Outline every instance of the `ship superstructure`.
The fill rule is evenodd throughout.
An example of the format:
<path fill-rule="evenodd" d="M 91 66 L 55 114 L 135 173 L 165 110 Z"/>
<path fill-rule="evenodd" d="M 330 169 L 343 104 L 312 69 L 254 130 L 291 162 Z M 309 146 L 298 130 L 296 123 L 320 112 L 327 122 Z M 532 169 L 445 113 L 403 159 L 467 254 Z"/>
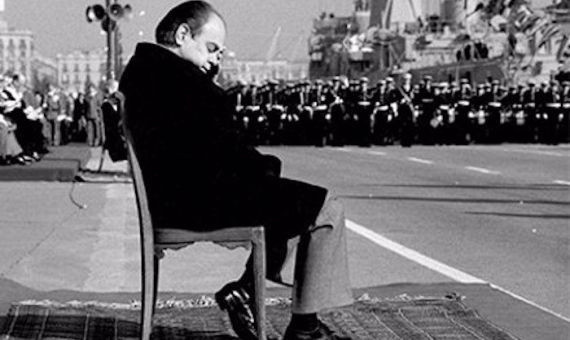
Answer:
<path fill-rule="evenodd" d="M 543 63 L 536 55 L 547 47 L 551 51 L 555 49 L 560 53 L 567 41 L 558 38 L 568 36 L 561 34 L 548 36 L 550 27 L 558 23 L 553 18 L 553 10 L 534 11 L 529 1 L 521 0 L 490 0 L 486 1 L 454 0 L 356 0 L 353 15 L 344 17 L 323 16 L 313 21 L 313 30 L 309 43 L 310 64 L 309 73 L 312 78 L 319 78 L 342 75 L 351 79 L 366 76 L 373 81 L 388 76 L 409 72 L 418 77 L 429 74 L 438 81 L 449 81 L 467 78 L 474 82 L 481 82 L 490 78 L 503 80 L 510 83 L 539 74 Z M 569 1 L 565 0 L 551 7 L 562 8 Z"/>

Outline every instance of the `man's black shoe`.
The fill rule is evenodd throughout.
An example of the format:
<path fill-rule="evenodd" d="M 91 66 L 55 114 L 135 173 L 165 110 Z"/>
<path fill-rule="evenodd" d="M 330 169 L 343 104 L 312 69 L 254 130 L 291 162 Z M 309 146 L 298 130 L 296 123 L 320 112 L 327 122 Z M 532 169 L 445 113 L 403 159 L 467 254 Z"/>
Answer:
<path fill-rule="evenodd" d="M 41 159 L 41 158 L 37 151 L 36 153 L 35 151 L 28 155 L 35 161 L 40 161 Z"/>
<path fill-rule="evenodd" d="M 253 300 L 248 292 L 237 282 L 230 282 L 215 294 L 215 299 L 220 308 L 228 313 L 230 321 L 234 330 L 239 337 L 244 340 L 257 340 L 258 338 L 255 325 L 255 321 L 252 307 L 251 306 Z"/>
<path fill-rule="evenodd" d="M 284 335 L 283 340 L 348 340 L 348 338 L 344 338 L 336 336 L 333 332 L 328 329 L 323 323 L 319 321 L 319 326 L 312 331 L 297 330 L 290 327 L 287 328 Z"/>
<path fill-rule="evenodd" d="M 31 157 L 23 153 L 21 153 L 17 155 L 17 157 L 23 159 L 25 162 L 30 163 L 34 161 L 35 160 Z"/>
<path fill-rule="evenodd" d="M 20 156 L 12 156 L 10 160 L 10 161 L 12 164 L 27 165 L 28 163 Z"/>

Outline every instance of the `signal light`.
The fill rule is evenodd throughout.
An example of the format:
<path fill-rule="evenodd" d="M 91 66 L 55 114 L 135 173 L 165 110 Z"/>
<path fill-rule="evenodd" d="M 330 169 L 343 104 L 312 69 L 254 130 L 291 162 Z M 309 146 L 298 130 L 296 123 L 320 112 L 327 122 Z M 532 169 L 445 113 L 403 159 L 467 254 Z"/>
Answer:
<path fill-rule="evenodd" d="M 117 20 L 122 18 L 124 14 L 124 10 L 122 5 L 115 3 L 109 7 L 109 15 L 113 20 Z"/>
<path fill-rule="evenodd" d="M 99 5 L 88 6 L 86 10 L 86 18 L 88 22 L 98 21 L 102 20 L 107 16 L 105 8 L 101 5 L 97 4 Z"/>

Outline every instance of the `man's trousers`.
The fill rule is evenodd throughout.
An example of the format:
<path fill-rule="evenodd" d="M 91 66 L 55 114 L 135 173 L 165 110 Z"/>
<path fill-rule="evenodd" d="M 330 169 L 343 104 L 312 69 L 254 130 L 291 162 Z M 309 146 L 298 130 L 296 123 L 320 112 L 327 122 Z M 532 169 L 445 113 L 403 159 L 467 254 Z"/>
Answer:
<path fill-rule="evenodd" d="M 97 146 L 101 144 L 102 140 L 102 133 L 101 122 L 100 120 L 96 118 L 94 119 L 88 118 L 86 122 L 87 144 L 90 146 Z"/>
<path fill-rule="evenodd" d="M 294 272 L 294 285 L 292 295 L 292 312 L 301 314 L 314 313 L 324 309 L 351 304 L 353 300 L 349 278 L 344 210 L 338 199 L 328 196 L 317 218 L 315 225 L 310 227 L 307 233 L 298 237 L 296 260 Z"/>
<path fill-rule="evenodd" d="M 327 196 L 314 224 L 298 235 L 288 239 L 283 237 L 280 231 L 275 229 L 274 225 L 266 225 L 267 278 L 272 281 L 288 285 L 281 279 L 281 271 L 295 253 L 294 279 L 292 294 L 292 312 L 302 314 L 314 313 L 324 309 L 352 304 L 353 300 L 349 278 L 344 210 L 342 205 L 336 197 Z M 246 276 L 253 275 L 251 256 L 247 265 Z"/>

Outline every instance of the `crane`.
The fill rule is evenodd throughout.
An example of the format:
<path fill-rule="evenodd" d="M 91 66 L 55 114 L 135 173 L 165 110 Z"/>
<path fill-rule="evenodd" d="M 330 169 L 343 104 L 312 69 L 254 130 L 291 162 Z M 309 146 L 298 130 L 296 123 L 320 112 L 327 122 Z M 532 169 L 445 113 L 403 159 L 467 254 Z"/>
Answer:
<path fill-rule="evenodd" d="M 277 47 L 282 28 L 279 26 L 272 37 L 271 42 L 266 54 L 266 59 L 265 57 L 266 62 L 272 61 L 275 57 L 277 51 Z"/>

